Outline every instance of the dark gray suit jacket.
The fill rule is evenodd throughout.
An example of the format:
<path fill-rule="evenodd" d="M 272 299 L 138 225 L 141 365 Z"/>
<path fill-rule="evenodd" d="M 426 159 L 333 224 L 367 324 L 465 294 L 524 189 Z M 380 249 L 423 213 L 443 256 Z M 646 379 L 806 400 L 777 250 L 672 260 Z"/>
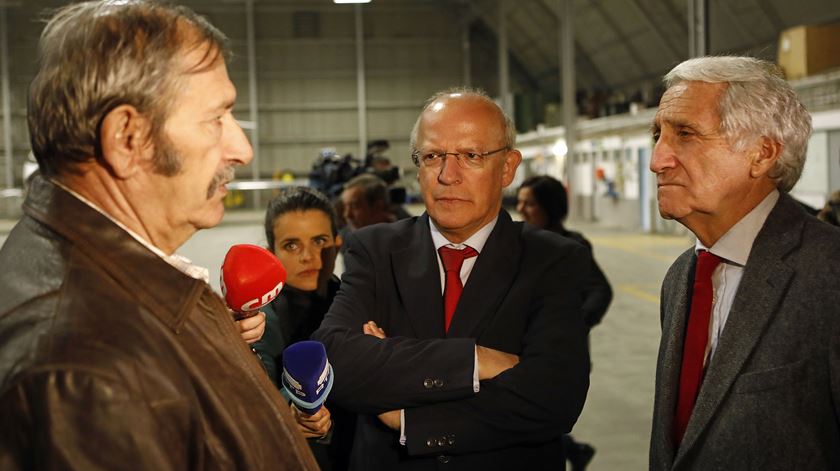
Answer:
<path fill-rule="evenodd" d="M 583 246 L 556 234 L 513 222 L 503 210 L 470 274 L 447 335 L 444 329 L 444 313 L 438 264 L 427 216 L 363 228 L 347 237 L 346 268 L 339 293 L 314 338 L 325 343 L 336 376 L 331 398 L 360 415 L 354 444 L 353 467 L 358 470 L 371 471 L 455 469 L 460 470 L 525 469 L 558 469 L 564 465 L 560 436 L 569 431 L 580 413 L 588 386 L 588 360 L 585 327 L 581 310 L 580 284 L 591 264 Z M 521 363 L 491 380 L 482 382 L 478 394 L 473 393 L 474 348 L 477 344 L 520 355 Z M 398 445 L 399 434 L 382 426 L 375 414 L 405 408 L 407 446 Z M 388 339 L 382 340 L 362 334 L 362 324 L 371 319 L 384 329 Z"/>
<path fill-rule="evenodd" d="M 809 216 L 787 194 L 782 194 L 755 240 L 726 324 L 700 390 L 695 408 L 679 450 L 675 450 L 671 438 L 685 331 L 696 259 L 693 248 L 683 253 L 671 267 L 663 283 L 661 305 L 662 336 L 656 375 L 656 389 L 650 455 L 650 470 L 692 469 L 701 470 L 823 470 L 840 468 L 840 422 L 838 416 L 840 391 L 840 230 Z"/>

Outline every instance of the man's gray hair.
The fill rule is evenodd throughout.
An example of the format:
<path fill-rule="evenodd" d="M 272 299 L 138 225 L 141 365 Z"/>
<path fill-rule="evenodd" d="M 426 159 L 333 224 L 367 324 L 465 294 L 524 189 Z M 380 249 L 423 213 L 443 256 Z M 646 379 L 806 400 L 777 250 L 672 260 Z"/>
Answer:
<path fill-rule="evenodd" d="M 469 87 L 453 87 L 438 92 L 431 96 L 425 103 L 422 111 L 415 122 L 410 135 L 410 148 L 413 153 L 417 150 L 416 145 L 420 124 L 423 113 L 433 104 L 439 100 L 444 98 L 457 96 L 470 97 L 482 100 L 495 107 L 503 119 L 504 132 L 503 143 L 508 149 L 514 149 L 516 142 L 516 129 L 513 121 L 495 101 L 486 94 L 483 90 Z"/>
<path fill-rule="evenodd" d="M 780 70 L 776 65 L 759 59 L 748 57 L 718 56 L 689 59 L 679 64 L 664 77 L 665 86 L 670 88 L 682 82 L 697 81 L 728 84 L 718 106 L 721 120 L 721 131 L 728 138 L 736 150 L 744 150 L 748 144 L 761 137 L 768 137 L 782 144 L 782 152 L 770 176 L 775 180 L 780 191 L 787 192 L 794 186 L 800 177 L 805 162 L 808 140 L 811 133 L 811 117 L 788 82 L 784 80 Z"/>
<path fill-rule="evenodd" d="M 119 2 L 104 0 L 74 4 L 59 9 L 48 22 L 39 40 L 39 69 L 29 89 L 27 116 L 32 150 L 43 174 L 49 176 L 73 170 L 76 165 L 101 155 L 99 137 L 101 122 L 109 112 L 120 105 L 132 105 L 151 120 L 151 138 L 159 137 L 184 73 L 199 71 L 215 61 L 217 56 L 229 55 L 226 37 L 202 17 L 184 7 L 143 0 Z M 184 70 L 176 63 L 181 53 L 207 45 L 205 57 L 191 68 Z M 177 162 L 155 162 L 160 173 L 171 175 L 177 172 Z"/>

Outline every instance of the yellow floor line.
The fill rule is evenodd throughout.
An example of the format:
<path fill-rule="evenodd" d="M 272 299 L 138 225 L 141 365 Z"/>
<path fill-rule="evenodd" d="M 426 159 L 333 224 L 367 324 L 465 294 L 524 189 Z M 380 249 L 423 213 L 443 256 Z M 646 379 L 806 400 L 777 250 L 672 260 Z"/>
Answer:
<path fill-rule="evenodd" d="M 627 284 L 622 284 L 618 286 L 619 291 L 626 293 L 636 298 L 653 303 L 658 305 L 660 302 L 659 296 L 651 294 L 641 289 L 637 288 L 637 285 Z"/>
<path fill-rule="evenodd" d="M 650 250 L 663 245 L 690 248 L 685 239 L 675 241 L 661 238 L 665 240 L 635 239 L 604 237 L 592 237 L 591 241 L 596 248 L 601 247 L 605 247 L 620 250 L 629 253 L 669 263 L 671 263 L 677 258 L 678 254 L 673 255 L 654 252 Z"/>

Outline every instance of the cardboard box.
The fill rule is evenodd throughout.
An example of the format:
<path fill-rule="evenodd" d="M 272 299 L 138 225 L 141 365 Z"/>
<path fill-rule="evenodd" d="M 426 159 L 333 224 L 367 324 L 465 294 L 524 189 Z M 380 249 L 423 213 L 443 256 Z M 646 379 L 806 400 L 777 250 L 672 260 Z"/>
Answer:
<path fill-rule="evenodd" d="M 834 24 L 815 26 L 802 25 L 787 29 L 780 34 L 778 52 L 778 64 L 783 70 L 788 81 L 813 75 L 826 70 L 840 66 L 840 23 Z"/>

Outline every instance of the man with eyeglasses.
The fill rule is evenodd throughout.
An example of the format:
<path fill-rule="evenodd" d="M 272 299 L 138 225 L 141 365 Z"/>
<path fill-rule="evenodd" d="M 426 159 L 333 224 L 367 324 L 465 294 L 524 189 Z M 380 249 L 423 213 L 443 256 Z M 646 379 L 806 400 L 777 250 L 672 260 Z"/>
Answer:
<path fill-rule="evenodd" d="M 503 188 L 511 183 L 522 156 L 515 147 L 515 127 L 501 109 L 483 93 L 462 88 L 438 93 L 427 102 L 411 133 L 411 144 L 426 213 L 419 217 L 361 229 L 348 236 L 342 287 L 319 330 L 312 336 L 326 344 L 336 379 L 331 397 L 360 415 L 352 461 L 355 470 L 435 469 L 443 464 L 454 469 L 555 469 L 564 465 L 560 436 L 570 430 L 581 410 L 587 392 L 589 363 L 578 282 L 589 265 L 584 248 L 555 234 L 514 222 L 501 206 Z"/>

